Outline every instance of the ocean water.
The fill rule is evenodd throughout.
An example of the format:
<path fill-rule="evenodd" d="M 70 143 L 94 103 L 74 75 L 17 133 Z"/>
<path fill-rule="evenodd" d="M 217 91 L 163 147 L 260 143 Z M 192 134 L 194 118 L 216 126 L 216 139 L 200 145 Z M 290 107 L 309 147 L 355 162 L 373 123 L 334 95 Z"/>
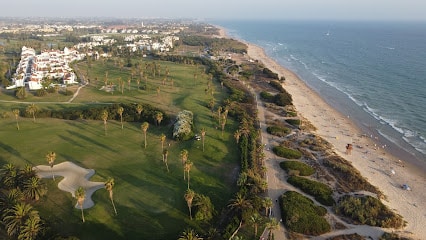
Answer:
<path fill-rule="evenodd" d="M 382 143 L 390 146 L 396 155 L 409 156 L 414 161 L 419 161 L 423 166 L 426 161 L 426 23 L 402 22 L 340 22 L 276 21 L 214 21 L 213 24 L 219 25 L 225 28 L 231 37 L 243 40 L 263 47 L 267 55 L 294 72 L 314 90 L 318 92 L 329 104 L 345 115 L 349 116 L 366 134 L 375 136 Z"/>

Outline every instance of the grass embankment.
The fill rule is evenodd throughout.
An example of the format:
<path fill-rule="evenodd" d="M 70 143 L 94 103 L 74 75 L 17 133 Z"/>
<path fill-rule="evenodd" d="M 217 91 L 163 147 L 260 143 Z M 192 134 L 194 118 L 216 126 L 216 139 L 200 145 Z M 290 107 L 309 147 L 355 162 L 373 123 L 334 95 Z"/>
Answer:
<path fill-rule="evenodd" d="M 357 197 L 355 196 L 345 196 L 340 199 L 335 207 L 335 210 L 337 214 L 351 219 L 354 224 L 363 224 L 380 227 L 389 228 L 399 228 L 404 227 L 406 223 L 401 216 L 394 213 L 380 201 L 380 200 L 370 196 Z"/>
<path fill-rule="evenodd" d="M 195 192 L 204 194 L 211 198 L 216 210 L 224 208 L 234 192 L 232 171 L 238 164 L 238 151 L 232 135 L 237 125 L 232 119 L 228 119 L 223 137 L 218 127 L 217 121 L 211 118 L 210 110 L 207 106 L 210 98 L 204 91 L 207 85 L 208 77 L 200 74 L 195 81 L 192 73 L 201 71 L 194 66 L 162 62 L 162 66 L 169 66 L 170 74 L 174 79 L 173 88 L 170 84 L 163 87 L 160 79 L 148 79 L 148 90 L 138 90 L 135 81 L 131 82 L 131 90 L 125 89 L 123 95 L 117 91 L 112 94 L 100 90 L 100 80 L 107 69 L 111 80 L 120 76 L 127 81 L 124 69 L 122 74 L 112 65 L 93 62 L 91 77 L 99 79 L 97 85 L 92 81 L 90 86 L 84 88 L 73 104 L 36 103 L 38 108 L 59 109 L 70 106 L 87 106 L 92 103 L 96 106 L 112 102 L 134 102 L 149 103 L 171 114 L 187 108 L 194 112 L 195 131 L 199 132 L 202 127 L 206 130 L 205 151 L 202 151 L 202 141 L 176 142 L 169 138 L 172 129 L 171 125 L 159 127 L 151 124 L 148 130 L 147 138 L 148 146 L 144 149 L 143 136 L 139 123 L 125 123 L 122 131 L 120 121 L 108 121 L 108 131 L 105 137 L 103 121 L 77 120 L 73 121 L 47 118 L 37 118 L 34 124 L 30 118 L 19 118 L 20 131 L 16 131 L 16 122 L 10 110 L 17 107 L 25 108 L 26 104 L 10 103 L 0 105 L 0 112 L 9 112 L 9 117 L 1 119 L 2 125 L 0 132 L 0 164 L 11 162 L 21 166 L 27 163 L 35 165 L 46 164 L 45 156 L 48 151 L 54 151 L 57 155 L 56 163 L 71 161 L 83 167 L 95 169 L 96 173 L 90 180 L 95 181 L 105 181 L 109 176 L 115 179 L 114 197 L 118 213 L 115 217 L 106 191 L 100 190 L 93 195 L 95 207 L 85 210 L 86 223 L 81 223 L 80 212 L 74 208 L 75 201 L 70 194 L 59 190 L 55 186 L 60 180 L 45 179 L 49 184 L 49 191 L 47 196 L 37 204 L 37 208 L 61 234 L 74 235 L 82 239 L 175 239 L 187 225 L 199 230 L 200 224 L 189 220 L 187 207 L 184 196 L 187 185 L 183 178 L 183 169 L 179 155 L 182 149 L 189 150 L 189 158 L 194 164 L 190 172 L 190 186 Z M 159 136 L 163 133 L 168 136 L 165 145 L 169 152 L 168 157 L 169 173 L 162 161 L 162 151 Z M 215 82 L 214 87 L 214 98 L 218 104 L 227 94 Z M 156 86 L 160 86 L 161 90 L 157 97 Z M 32 97 L 44 102 L 44 98 Z"/>

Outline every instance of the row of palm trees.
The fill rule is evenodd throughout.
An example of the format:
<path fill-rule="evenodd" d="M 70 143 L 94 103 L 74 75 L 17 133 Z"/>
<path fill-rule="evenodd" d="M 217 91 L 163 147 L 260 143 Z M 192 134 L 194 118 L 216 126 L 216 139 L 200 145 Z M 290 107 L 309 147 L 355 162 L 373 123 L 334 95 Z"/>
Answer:
<path fill-rule="evenodd" d="M 80 206 L 82 220 L 83 224 L 85 221 L 83 208 L 84 206 L 84 202 L 86 199 L 86 190 L 82 187 L 80 186 L 75 190 L 74 195 L 77 201 L 77 205 Z M 105 181 L 104 185 L 105 189 L 109 192 L 109 196 L 115 215 L 119 214 L 117 212 L 113 198 L 113 189 L 115 184 L 114 179 L 115 178 L 109 178 Z"/>

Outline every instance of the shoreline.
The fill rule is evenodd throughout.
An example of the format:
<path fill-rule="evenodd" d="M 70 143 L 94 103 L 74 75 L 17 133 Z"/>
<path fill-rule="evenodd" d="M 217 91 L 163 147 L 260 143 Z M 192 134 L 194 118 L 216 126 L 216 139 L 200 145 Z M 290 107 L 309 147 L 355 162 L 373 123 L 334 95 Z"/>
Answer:
<path fill-rule="evenodd" d="M 400 215 L 407 221 L 407 226 L 401 230 L 393 230 L 401 235 L 416 239 L 426 236 L 426 230 L 423 226 L 426 221 L 426 184 L 425 169 L 410 163 L 408 154 L 396 157 L 393 151 L 385 148 L 374 138 L 366 137 L 364 132 L 349 118 L 328 104 L 316 91 L 312 89 L 301 79 L 297 75 L 268 56 L 262 48 L 238 38 L 238 40 L 248 45 L 248 56 L 261 62 L 264 66 L 286 78 L 282 86 L 293 96 L 293 103 L 299 115 L 307 120 L 317 128 L 314 132 L 333 145 L 333 151 L 351 163 L 370 183 L 379 188 L 387 198 L 383 203 Z M 355 146 L 351 155 L 345 154 L 345 146 L 350 142 Z M 228 37 L 224 28 L 217 26 L 221 37 Z M 413 191 L 406 191 L 401 188 L 401 184 L 408 184 Z"/>

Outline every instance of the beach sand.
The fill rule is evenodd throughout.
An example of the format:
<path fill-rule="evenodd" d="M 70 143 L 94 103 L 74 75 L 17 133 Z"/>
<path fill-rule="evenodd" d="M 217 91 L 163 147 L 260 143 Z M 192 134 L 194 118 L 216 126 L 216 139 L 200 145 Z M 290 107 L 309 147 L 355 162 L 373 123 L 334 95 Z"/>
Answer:
<path fill-rule="evenodd" d="M 426 233 L 426 201 L 426 176 L 425 171 L 407 163 L 407 159 L 399 159 L 390 154 L 387 150 L 387 146 L 379 146 L 374 136 L 366 136 L 351 120 L 350 116 L 344 116 L 332 107 L 310 88 L 295 74 L 267 56 L 261 47 L 245 42 L 248 46 L 248 56 L 259 61 L 270 69 L 286 79 L 283 86 L 293 96 L 293 103 L 299 115 L 307 120 L 318 129 L 314 132 L 332 144 L 335 152 L 353 164 L 369 182 L 380 189 L 387 199 L 382 202 L 402 216 L 407 223 L 406 228 L 393 231 L 403 236 L 415 239 L 425 239 Z M 346 146 L 350 142 L 354 147 L 350 155 L 346 154 Z M 402 189 L 402 184 L 409 184 L 411 191 Z M 221 37 L 227 37 L 224 29 L 220 28 Z"/>

